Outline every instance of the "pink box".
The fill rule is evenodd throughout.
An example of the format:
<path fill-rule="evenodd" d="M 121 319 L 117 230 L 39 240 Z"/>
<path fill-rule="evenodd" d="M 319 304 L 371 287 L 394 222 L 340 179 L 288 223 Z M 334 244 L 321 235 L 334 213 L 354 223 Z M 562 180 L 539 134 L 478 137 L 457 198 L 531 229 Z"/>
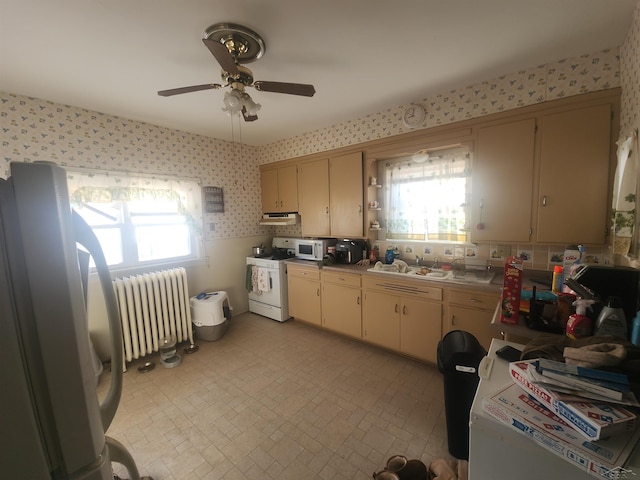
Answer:
<path fill-rule="evenodd" d="M 501 303 L 501 314 L 500 319 L 501 323 L 512 324 L 517 324 L 518 322 L 521 293 L 523 269 L 523 260 L 515 256 L 509 256 L 505 264 L 503 285 Z"/>

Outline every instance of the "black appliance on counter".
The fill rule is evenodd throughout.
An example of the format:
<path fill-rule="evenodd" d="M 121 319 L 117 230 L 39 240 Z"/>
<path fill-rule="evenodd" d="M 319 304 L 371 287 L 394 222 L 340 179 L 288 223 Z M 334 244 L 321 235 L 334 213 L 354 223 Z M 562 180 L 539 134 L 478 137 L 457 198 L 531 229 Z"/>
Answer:
<path fill-rule="evenodd" d="M 638 310 L 638 305 L 640 286 L 640 270 L 631 267 L 604 265 L 585 265 L 574 273 L 572 278 L 582 285 L 586 287 L 594 293 L 602 303 L 599 307 L 600 310 L 610 296 L 616 296 L 622 298 L 622 307 L 626 318 L 629 335 L 630 334 L 633 320 Z M 594 311 L 596 318 L 599 311 Z"/>
<path fill-rule="evenodd" d="M 345 239 L 341 240 L 338 240 L 336 244 L 336 262 L 343 264 L 355 264 L 366 257 L 366 244 L 364 240 L 360 239 Z"/>

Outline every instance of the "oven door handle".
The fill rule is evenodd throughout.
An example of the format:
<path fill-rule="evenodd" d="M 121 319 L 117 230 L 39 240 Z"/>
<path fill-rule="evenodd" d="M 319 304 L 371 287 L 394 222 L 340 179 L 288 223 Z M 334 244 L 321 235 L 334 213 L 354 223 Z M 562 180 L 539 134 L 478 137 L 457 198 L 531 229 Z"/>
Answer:
<path fill-rule="evenodd" d="M 273 283 L 272 278 L 270 273 L 269 276 L 269 284 L 270 290 L 273 289 Z"/>

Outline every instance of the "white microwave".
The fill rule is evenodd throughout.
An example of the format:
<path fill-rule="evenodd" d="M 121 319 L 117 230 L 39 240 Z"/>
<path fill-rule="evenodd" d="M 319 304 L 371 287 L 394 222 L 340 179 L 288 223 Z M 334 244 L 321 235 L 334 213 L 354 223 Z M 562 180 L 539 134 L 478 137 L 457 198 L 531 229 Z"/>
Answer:
<path fill-rule="evenodd" d="M 322 260 L 327 253 L 329 248 L 336 245 L 336 239 L 296 239 L 295 250 L 295 256 L 300 259 L 307 260 Z"/>

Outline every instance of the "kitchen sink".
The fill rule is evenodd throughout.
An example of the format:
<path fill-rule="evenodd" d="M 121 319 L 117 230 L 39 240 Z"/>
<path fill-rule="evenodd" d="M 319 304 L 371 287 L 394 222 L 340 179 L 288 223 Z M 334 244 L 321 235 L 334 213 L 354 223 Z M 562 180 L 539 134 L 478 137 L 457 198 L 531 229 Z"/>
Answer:
<path fill-rule="evenodd" d="M 466 284 L 471 283 L 490 284 L 495 275 L 495 272 L 484 270 L 453 271 L 449 270 L 432 270 L 425 274 L 422 271 L 422 267 L 412 266 L 405 272 L 399 272 L 398 269 L 391 265 L 383 265 L 378 268 L 371 268 L 367 271 L 400 277 L 407 277 L 439 281 L 445 281 L 455 283 L 461 283 Z"/>

